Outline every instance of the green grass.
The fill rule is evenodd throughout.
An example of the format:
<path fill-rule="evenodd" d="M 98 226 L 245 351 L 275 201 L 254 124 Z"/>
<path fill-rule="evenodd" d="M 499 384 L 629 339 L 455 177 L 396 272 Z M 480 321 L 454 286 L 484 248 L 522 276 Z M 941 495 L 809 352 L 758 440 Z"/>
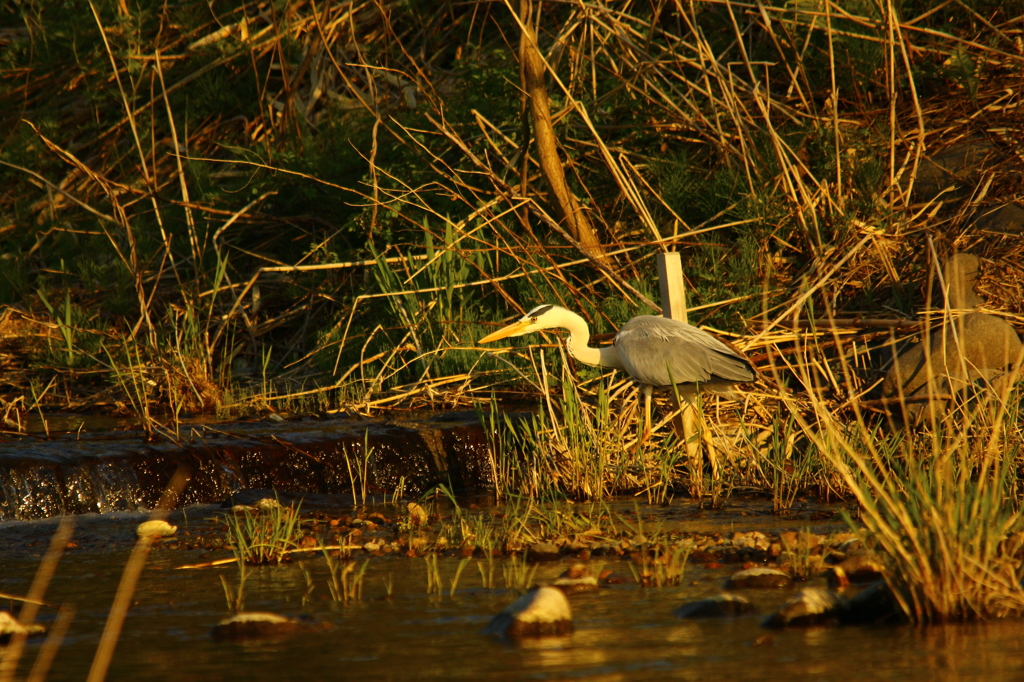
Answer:
<path fill-rule="evenodd" d="M 1021 513 L 1018 476 L 1021 442 L 1020 397 L 1011 392 L 1012 381 L 1000 391 L 988 390 L 975 396 L 962 396 L 928 413 L 935 415 L 923 429 L 907 433 L 888 433 L 859 413 L 853 421 L 840 423 L 826 404 L 812 393 L 811 412 L 794 412 L 803 434 L 847 487 L 860 506 L 859 519 L 850 522 L 853 529 L 863 528 L 867 538 L 887 557 L 891 569 L 886 578 L 900 607 L 911 621 L 923 623 L 1024 614 L 1024 591 L 1019 559 Z M 801 378 L 810 388 L 814 379 L 805 371 Z"/>
<path fill-rule="evenodd" d="M 33 372 L 74 385 L 85 370 L 106 372 L 112 382 L 135 366 L 184 365 L 217 386 L 211 400 L 171 405 L 193 393 L 167 381 L 139 414 L 283 405 L 293 385 L 322 386 L 327 409 L 349 400 L 370 402 L 418 382 L 479 371 L 514 377 L 471 347 L 491 322 L 543 300 L 581 309 L 601 332 L 645 310 L 654 293 L 651 237 L 608 162 L 621 150 L 642 178 L 640 195 L 657 228 L 684 254 L 700 320 L 731 332 L 790 297 L 824 254 L 844 251 L 857 236 L 854 223 L 890 224 L 895 207 L 887 201 L 889 122 L 880 106 L 892 91 L 911 98 L 910 77 L 919 79 L 918 97 L 953 83 L 972 104 L 986 98 L 985 50 L 1008 50 L 998 42 L 978 48 L 958 40 L 988 22 L 1008 21 L 1007 10 L 982 3 L 969 12 L 928 14 L 912 3 L 890 8 L 916 29 L 912 60 L 890 65 L 883 19 L 889 7 L 859 2 L 844 9 L 863 20 L 834 16 L 827 22 L 803 5 L 764 8 L 774 22 L 712 2 L 653 23 L 647 7 L 602 18 L 600 50 L 570 40 L 549 95 L 558 107 L 574 102 L 588 114 L 561 117 L 557 132 L 571 168 L 569 182 L 596 220 L 604 243 L 629 250 L 616 258 L 613 278 L 601 275 L 574 250 L 544 219 L 550 207 L 537 177 L 526 185 L 528 204 L 516 203 L 525 140 L 517 95 L 518 64 L 507 43 L 517 24 L 500 3 L 477 23 L 458 5 L 426 20 L 414 5 L 401 5 L 384 19 L 373 6 L 358 7 L 356 23 L 331 21 L 356 5 L 342 1 L 317 22 L 310 8 L 261 16 L 242 3 L 165 5 L 144 0 L 122 13 L 113 2 L 61 14 L 37 3 L 18 7 L 21 27 L 3 56 L 5 68 L 21 75 L 0 85 L 10 131 L 0 154 L 5 189 L 0 204 L 6 239 L 0 299 L 58 327 L 25 349 L 34 359 Z M 867 274 L 847 306 L 909 308 L 901 284 Z M 766 117 L 749 93 L 768 84 L 775 110 Z M 551 15 L 552 27 L 572 21 L 583 6 L 568 2 Z M 97 352 L 101 339 L 111 347 L 140 346 L 117 359 Z M 236 370 L 264 366 L 274 389 Z M 699 56 L 709 51 L 730 68 L 729 77 Z M 621 37 L 635 31 L 645 36 L 643 52 Z M 445 390 L 466 395 L 473 387 L 454 381 Z M 426 21 L 443 32 L 404 31 Z M 258 269 L 292 265 L 300 270 L 262 273 Z M 838 106 L 839 129 L 830 119 L 829 100 Z M 168 347 L 188 361 L 167 361 Z M 419 54 L 432 54 L 432 66 L 424 69 Z M 541 49 L 550 51 L 551 35 L 541 35 Z M 339 52 L 328 56 L 322 37 Z"/>
<path fill-rule="evenodd" d="M 286 506 L 270 504 L 256 508 L 245 507 L 222 515 L 228 530 L 227 534 L 231 548 L 240 563 L 255 565 L 280 563 L 285 559 L 289 552 L 298 546 L 297 542 L 303 536 L 300 527 L 299 508 L 293 505 Z"/>

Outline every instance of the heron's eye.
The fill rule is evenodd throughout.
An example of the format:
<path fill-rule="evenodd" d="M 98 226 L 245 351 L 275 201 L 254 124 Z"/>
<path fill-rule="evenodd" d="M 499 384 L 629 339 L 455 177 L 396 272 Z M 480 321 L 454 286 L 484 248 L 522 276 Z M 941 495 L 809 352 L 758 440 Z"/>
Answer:
<path fill-rule="evenodd" d="M 537 321 L 537 317 L 532 317 L 531 320 L 532 323 L 536 323 Z"/>

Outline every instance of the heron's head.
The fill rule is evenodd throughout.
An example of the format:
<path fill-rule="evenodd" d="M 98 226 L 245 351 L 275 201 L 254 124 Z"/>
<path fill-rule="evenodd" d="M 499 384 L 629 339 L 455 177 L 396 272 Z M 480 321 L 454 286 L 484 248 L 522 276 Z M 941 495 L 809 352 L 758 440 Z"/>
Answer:
<path fill-rule="evenodd" d="M 548 304 L 544 304 L 534 308 L 516 322 L 486 336 L 480 339 L 477 343 L 487 343 L 509 337 L 520 336 L 533 332 L 560 326 L 561 313 L 566 312 L 563 308 Z"/>

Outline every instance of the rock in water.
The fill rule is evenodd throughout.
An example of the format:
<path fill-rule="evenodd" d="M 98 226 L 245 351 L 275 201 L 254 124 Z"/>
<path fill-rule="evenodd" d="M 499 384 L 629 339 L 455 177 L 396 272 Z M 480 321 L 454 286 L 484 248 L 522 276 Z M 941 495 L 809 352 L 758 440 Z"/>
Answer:
<path fill-rule="evenodd" d="M 883 582 L 876 582 L 849 599 L 847 612 L 842 616 L 842 623 L 863 624 L 875 624 L 905 622 L 906 618 L 887 584 Z"/>
<path fill-rule="evenodd" d="M 565 594 L 559 588 L 546 586 L 525 594 L 510 605 L 494 618 L 486 629 L 485 633 L 513 639 L 527 637 L 564 635 L 573 632 L 571 609 Z"/>
<path fill-rule="evenodd" d="M 326 629 L 326 625 L 310 617 L 292 618 L 268 612 L 241 612 L 223 620 L 213 628 L 211 634 L 215 639 L 224 640 L 271 639 L 283 639 L 299 631 L 311 632 Z"/>
<path fill-rule="evenodd" d="M 767 618 L 762 625 L 766 627 L 781 628 L 791 626 L 806 626 L 838 623 L 842 620 L 848 608 L 848 601 L 840 595 L 823 588 L 808 588 L 801 591 L 787 602 L 780 610 Z"/>
<path fill-rule="evenodd" d="M 5 643 L 14 635 L 32 635 L 45 633 L 45 629 L 42 625 L 36 624 L 26 626 L 17 621 L 8 611 L 0 611 L 0 644 Z"/>
<path fill-rule="evenodd" d="M 792 598 L 777 612 L 768 617 L 761 625 L 772 628 L 841 624 L 868 624 L 873 625 L 907 621 L 887 584 L 883 582 L 876 582 L 849 599 L 842 595 L 823 588 L 811 588 L 803 590 Z"/>
<path fill-rule="evenodd" d="M 772 588 L 780 588 L 787 587 L 792 584 L 792 578 L 785 572 L 770 568 L 751 568 L 734 573 L 725 583 L 725 589 Z"/>
<path fill-rule="evenodd" d="M 675 611 L 675 615 L 680 618 L 714 618 L 731 617 L 748 614 L 757 613 L 757 608 L 747 599 L 739 595 L 721 594 L 694 602 L 685 604 Z"/>
<path fill-rule="evenodd" d="M 177 527 L 163 520 L 144 521 L 137 527 L 136 532 L 138 537 L 165 537 L 172 536 L 176 533 Z"/>
<path fill-rule="evenodd" d="M 551 583 L 552 585 L 563 591 L 566 595 L 570 595 L 583 592 L 594 591 L 598 589 L 598 582 L 597 577 L 592 575 L 586 565 L 581 563 L 574 564 Z"/>
<path fill-rule="evenodd" d="M 528 555 L 529 562 L 550 561 L 557 560 L 560 556 L 560 550 L 558 546 L 550 542 L 539 542 L 534 544 L 529 548 Z"/>
<path fill-rule="evenodd" d="M 873 553 L 861 553 L 852 555 L 826 570 L 825 574 L 830 588 L 839 589 L 855 584 L 864 585 L 884 579 L 886 567 L 883 561 Z"/>

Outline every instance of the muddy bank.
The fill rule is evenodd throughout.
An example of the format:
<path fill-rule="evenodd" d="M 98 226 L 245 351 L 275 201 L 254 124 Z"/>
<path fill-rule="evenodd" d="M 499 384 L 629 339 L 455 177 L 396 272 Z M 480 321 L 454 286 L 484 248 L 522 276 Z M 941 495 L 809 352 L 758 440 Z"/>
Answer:
<path fill-rule="evenodd" d="M 47 438 L 27 436 L 9 437 L 0 442 L 0 519 L 30 519 L 61 515 L 128 510 L 155 505 L 172 474 L 183 465 L 193 473 L 179 503 L 183 505 L 220 502 L 233 492 L 253 488 L 328 494 L 362 492 L 364 479 L 367 494 L 382 496 L 399 490 L 414 496 L 440 483 L 458 491 L 483 490 L 491 484 L 486 437 L 475 412 L 445 413 L 417 420 L 377 420 L 342 418 L 305 418 L 285 422 L 261 421 L 188 427 L 177 443 L 148 441 L 140 432 L 110 431 L 60 434 Z"/>

